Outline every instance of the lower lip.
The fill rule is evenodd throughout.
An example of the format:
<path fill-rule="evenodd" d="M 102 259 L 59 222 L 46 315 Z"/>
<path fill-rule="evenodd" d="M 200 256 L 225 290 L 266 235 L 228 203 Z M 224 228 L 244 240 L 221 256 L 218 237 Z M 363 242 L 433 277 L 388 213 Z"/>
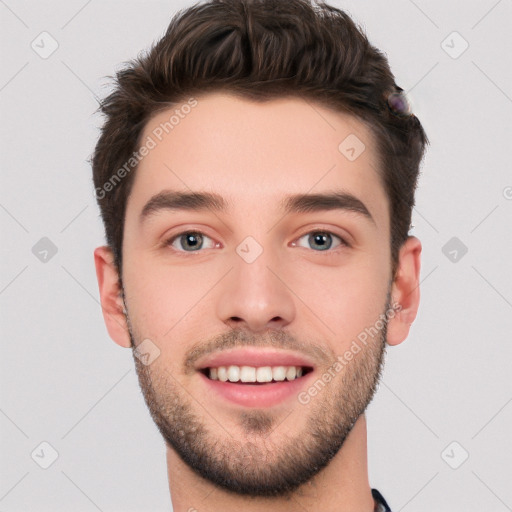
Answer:
<path fill-rule="evenodd" d="M 272 383 L 258 384 L 243 384 L 219 381 L 210 379 L 200 372 L 200 376 L 208 387 L 227 401 L 246 407 L 255 407 L 264 408 L 273 406 L 295 397 L 296 398 L 314 372 L 309 373 L 292 381 L 285 381 Z"/>

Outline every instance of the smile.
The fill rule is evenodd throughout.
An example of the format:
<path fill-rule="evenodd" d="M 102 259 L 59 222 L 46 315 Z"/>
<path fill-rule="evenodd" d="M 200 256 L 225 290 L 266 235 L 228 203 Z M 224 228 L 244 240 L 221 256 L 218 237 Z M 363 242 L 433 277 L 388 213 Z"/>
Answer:
<path fill-rule="evenodd" d="M 228 366 L 222 366 L 206 368 L 202 371 L 209 379 L 223 382 L 240 383 L 267 383 L 289 381 L 295 380 L 312 371 L 311 367 L 293 366 L 243 366 L 232 365 Z"/>

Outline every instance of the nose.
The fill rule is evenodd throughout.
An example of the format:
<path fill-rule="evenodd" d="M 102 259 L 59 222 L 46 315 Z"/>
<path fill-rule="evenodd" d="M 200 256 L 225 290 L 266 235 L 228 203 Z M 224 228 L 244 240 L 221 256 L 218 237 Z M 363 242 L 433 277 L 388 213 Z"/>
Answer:
<path fill-rule="evenodd" d="M 293 293 L 288 283 L 287 274 L 282 269 L 277 258 L 267 249 L 254 261 L 248 263 L 235 252 L 233 256 L 233 269 L 225 276 L 226 281 L 217 299 L 217 314 L 220 320 L 233 328 L 240 328 L 256 332 L 260 332 L 269 329 L 283 329 L 295 319 L 296 309 Z"/>

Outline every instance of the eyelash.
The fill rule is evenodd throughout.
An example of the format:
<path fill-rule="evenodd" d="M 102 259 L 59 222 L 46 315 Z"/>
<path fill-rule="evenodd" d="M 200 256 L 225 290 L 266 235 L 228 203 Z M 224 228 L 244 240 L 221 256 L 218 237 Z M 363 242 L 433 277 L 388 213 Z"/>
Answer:
<path fill-rule="evenodd" d="M 297 241 L 311 234 L 326 234 L 338 239 L 340 243 L 336 247 L 327 249 L 323 251 L 316 251 L 312 249 L 312 251 L 320 254 L 331 255 L 338 249 L 346 247 L 347 248 L 351 247 L 349 243 L 342 237 L 328 230 L 314 229 L 303 234 L 296 239 Z M 210 239 L 212 238 L 198 230 L 186 230 L 174 235 L 165 241 L 164 242 L 165 247 L 171 246 L 174 242 L 184 235 L 190 234 L 197 235 L 201 235 Z M 178 250 L 173 248 L 174 252 L 179 253 L 183 255 L 203 252 L 203 250 L 191 251 Z M 296 244 L 295 240 L 293 243 Z"/>

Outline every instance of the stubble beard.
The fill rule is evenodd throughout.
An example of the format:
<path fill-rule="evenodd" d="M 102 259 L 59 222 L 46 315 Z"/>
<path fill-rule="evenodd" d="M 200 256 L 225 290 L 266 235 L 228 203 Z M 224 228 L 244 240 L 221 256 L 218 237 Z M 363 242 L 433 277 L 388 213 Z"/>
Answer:
<path fill-rule="evenodd" d="M 387 317 L 377 336 L 364 345 L 333 379 L 312 398 L 307 406 L 297 401 L 289 409 L 298 409 L 301 417 L 307 416 L 305 425 L 300 432 L 291 432 L 286 419 L 271 411 L 260 409 L 249 409 L 239 415 L 236 433 L 215 418 L 215 410 L 206 411 L 209 402 L 202 406 L 183 387 L 167 369 L 153 370 L 154 365 L 144 365 L 134 353 L 134 360 L 141 389 L 147 406 L 154 421 L 166 443 L 196 474 L 228 492 L 245 496 L 289 497 L 303 484 L 309 481 L 325 467 L 339 451 L 355 423 L 373 398 L 382 373 L 388 322 Z M 136 347 L 141 340 L 135 339 L 130 327 L 131 347 Z M 387 311 L 390 306 L 388 294 Z M 319 380 L 323 374 L 319 371 Z"/>

